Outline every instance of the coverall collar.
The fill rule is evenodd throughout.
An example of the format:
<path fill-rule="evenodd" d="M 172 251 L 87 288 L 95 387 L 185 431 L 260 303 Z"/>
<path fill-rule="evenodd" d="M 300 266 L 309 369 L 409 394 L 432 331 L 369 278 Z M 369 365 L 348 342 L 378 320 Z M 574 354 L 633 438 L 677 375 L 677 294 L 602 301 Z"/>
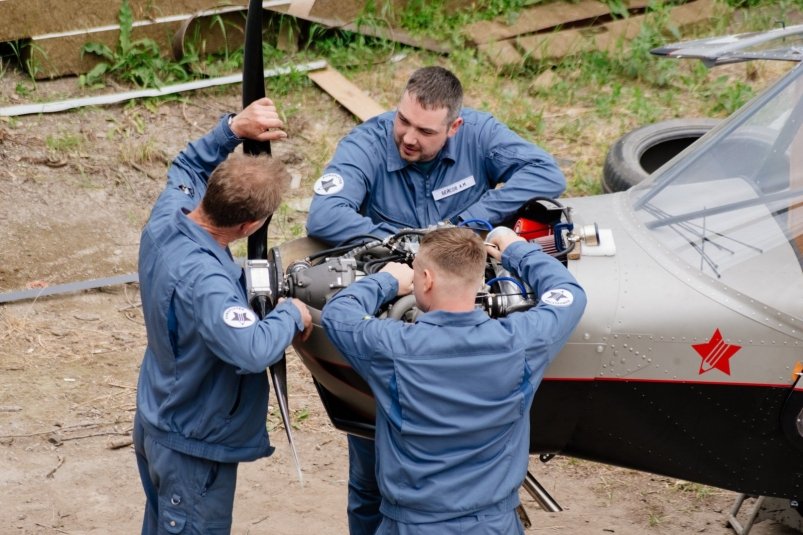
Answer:
<path fill-rule="evenodd" d="M 176 227 L 179 231 L 212 255 L 217 258 L 228 274 L 234 278 L 239 278 L 242 272 L 242 268 L 234 261 L 228 247 L 224 248 L 207 232 L 197 225 L 188 217 L 186 209 L 182 209 L 176 212 Z"/>
<path fill-rule="evenodd" d="M 425 323 L 440 326 L 448 325 L 449 326 L 475 326 L 490 320 L 490 317 L 482 310 L 478 308 L 468 312 L 450 312 L 442 310 L 437 310 L 425 313 L 417 318 L 416 323 Z"/>

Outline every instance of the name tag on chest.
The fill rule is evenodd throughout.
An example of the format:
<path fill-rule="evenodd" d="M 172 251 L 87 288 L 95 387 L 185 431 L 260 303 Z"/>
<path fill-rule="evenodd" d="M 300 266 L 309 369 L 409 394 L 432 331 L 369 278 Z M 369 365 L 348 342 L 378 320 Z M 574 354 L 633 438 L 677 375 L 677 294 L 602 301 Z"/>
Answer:
<path fill-rule="evenodd" d="M 432 192 L 432 195 L 435 201 L 451 196 L 471 187 L 475 186 L 475 179 L 472 175 Z"/>

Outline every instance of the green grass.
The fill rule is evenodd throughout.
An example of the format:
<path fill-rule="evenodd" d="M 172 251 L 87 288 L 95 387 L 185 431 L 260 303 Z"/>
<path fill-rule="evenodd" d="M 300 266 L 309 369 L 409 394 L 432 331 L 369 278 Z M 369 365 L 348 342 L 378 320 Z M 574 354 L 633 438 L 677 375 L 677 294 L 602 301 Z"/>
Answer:
<path fill-rule="evenodd" d="M 598 181 L 606 148 L 622 134 L 644 124 L 676 117 L 726 117 L 760 91 L 773 77 L 754 76 L 742 65 L 708 70 L 699 61 L 679 61 L 657 58 L 649 50 L 672 41 L 774 27 L 793 9 L 803 7 L 803 0 L 749 0 L 750 9 L 734 14 L 738 0 L 717 4 L 724 14 L 693 32 L 678 33 L 669 20 L 669 10 L 662 2 L 653 2 L 638 37 L 613 52 L 591 52 L 554 61 L 528 62 L 519 68 L 499 69 L 464 39 L 461 29 L 472 22 L 500 18 L 513 23 L 529 5 L 540 3 L 536 0 L 488 0 L 479 8 L 446 11 L 447 0 L 411 0 L 395 13 L 388 0 L 367 1 L 357 23 L 363 26 L 402 28 L 412 35 L 448 43 L 454 48 L 448 56 L 406 46 L 383 39 L 307 23 L 277 15 L 269 24 L 290 29 L 286 35 L 299 46 L 297 51 L 286 52 L 267 40 L 262 47 L 265 66 L 300 64 L 314 59 L 324 59 L 389 109 L 396 104 L 404 77 L 415 66 L 441 64 L 453 70 L 464 83 L 467 105 L 491 112 L 516 132 L 567 161 L 565 171 L 570 181 L 567 194 L 584 195 L 599 193 Z M 131 38 L 132 16 L 128 1 L 122 3 L 119 14 L 121 35 L 114 49 L 90 42 L 83 49 L 100 60 L 97 67 L 79 79 L 85 87 L 100 87 L 111 82 L 148 87 L 238 72 L 242 65 L 242 47 L 206 55 L 203 32 L 197 31 L 186 39 L 185 56 L 179 63 L 162 57 L 152 41 Z M 309 121 L 303 96 L 319 92 L 304 73 L 295 72 L 266 80 L 266 93 L 276 100 L 291 133 L 297 117 Z M 332 154 L 336 140 L 325 134 L 309 140 L 304 153 L 305 170 L 302 191 L 317 177 Z M 147 115 L 169 100 L 192 101 L 191 93 L 160 100 L 139 101 L 126 106 L 125 135 L 142 135 L 146 130 Z M 120 158 L 134 162 L 146 159 L 149 146 L 131 146 Z M 37 88 L 33 80 L 16 83 L 16 94 L 26 99 Z M 226 36 L 235 28 L 223 18 L 213 18 L 210 27 Z M 289 215 L 284 230 L 291 236 L 303 231 Z M 623 2 L 610 0 L 612 12 L 624 16 Z M 398 66 L 388 60 L 400 53 L 407 57 Z M 53 139 L 49 143 L 63 148 L 70 143 Z"/>
<path fill-rule="evenodd" d="M 160 46 L 152 39 L 132 40 L 133 14 L 128 0 L 123 0 L 118 15 L 120 31 L 117 45 L 114 50 L 102 43 L 90 42 L 84 45 L 81 53 L 97 56 L 100 60 L 94 68 L 79 77 L 79 83 L 86 87 L 102 86 L 105 77 L 109 75 L 139 87 L 158 87 L 167 83 L 186 80 L 190 78 L 183 62 L 174 62 L 161 55 Z"/>
<path fill-rule="evenodd" d="M 83 137 L 77 134 L 67 132 L 62 133 L 49 135 L 48 134 L 45 140 L 45 144 L 48 149 L 53 152 L 60 155 L 69 154 L 77 152 L 82 148 L 84 141 Z"/>

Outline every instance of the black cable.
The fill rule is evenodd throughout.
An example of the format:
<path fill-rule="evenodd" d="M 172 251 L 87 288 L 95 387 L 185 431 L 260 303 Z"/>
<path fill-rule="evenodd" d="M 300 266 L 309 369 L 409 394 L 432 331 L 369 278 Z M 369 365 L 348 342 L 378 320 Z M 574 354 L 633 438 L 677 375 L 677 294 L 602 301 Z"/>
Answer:
<path fill-rule="evenodd" d="M 379 271 L 386 264 L 393 261 L 402 260 L 406 259 L 406 255 L 402 254 L 395 254 L 387 257 L 375 259 L 367 261 L 363 264 L 363 271 L 367 274 L 373 274 Z"/>
<path fill-rule="evenodd" d="M 336 247 L 339 247 L 351 244 L 354 246 L 358 246 L 363 245 L 372 241 L 382 241 L 382 238 L 380 237 L 368 234 L 363 234 L 354 236 L 343 241 L 336 245 Z M 353 242 L 358 239 L 366 240 L 360 243 L 354 244 Z"/>
<path fill-rule="evenodd" d="M 367 242 L 367 241 L 361 244 L 353 244 L 343 245 L 320 251 L 311 255 L 307 256 L 307 261 L 312 261 L 319 258 L 329 255 L 335 255 L 346 252 L 366 244 L 371 242 Z"/>

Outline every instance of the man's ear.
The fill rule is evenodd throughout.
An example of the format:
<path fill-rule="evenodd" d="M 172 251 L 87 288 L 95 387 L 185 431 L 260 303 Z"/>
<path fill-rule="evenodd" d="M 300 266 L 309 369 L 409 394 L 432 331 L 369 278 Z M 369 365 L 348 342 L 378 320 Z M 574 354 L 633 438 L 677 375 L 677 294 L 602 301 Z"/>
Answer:
<path fill-rule="evenodd" d="M 463 123 L 463 121 L 462 117 L 458 117 L 450 126 L 447 132 L 447 137 L 453 137 L 457 132 L 460 127 Z"/>
<path fill-rule="evenodd" d="M 435 273 L 430 269 L 427 268 L 423 270 L 423 289 L 425 293 L 431 291 L 433 286 L 435 277 Z"/>
<path fill-rule="evenodd" d="M 247 237 L 255 232 L 262 226 L 263 222 L 261 219 L 256 221 L 251 221 L 245 222 L 240 224 L 238 229 L 240 233 L 243 237 Z"/>

